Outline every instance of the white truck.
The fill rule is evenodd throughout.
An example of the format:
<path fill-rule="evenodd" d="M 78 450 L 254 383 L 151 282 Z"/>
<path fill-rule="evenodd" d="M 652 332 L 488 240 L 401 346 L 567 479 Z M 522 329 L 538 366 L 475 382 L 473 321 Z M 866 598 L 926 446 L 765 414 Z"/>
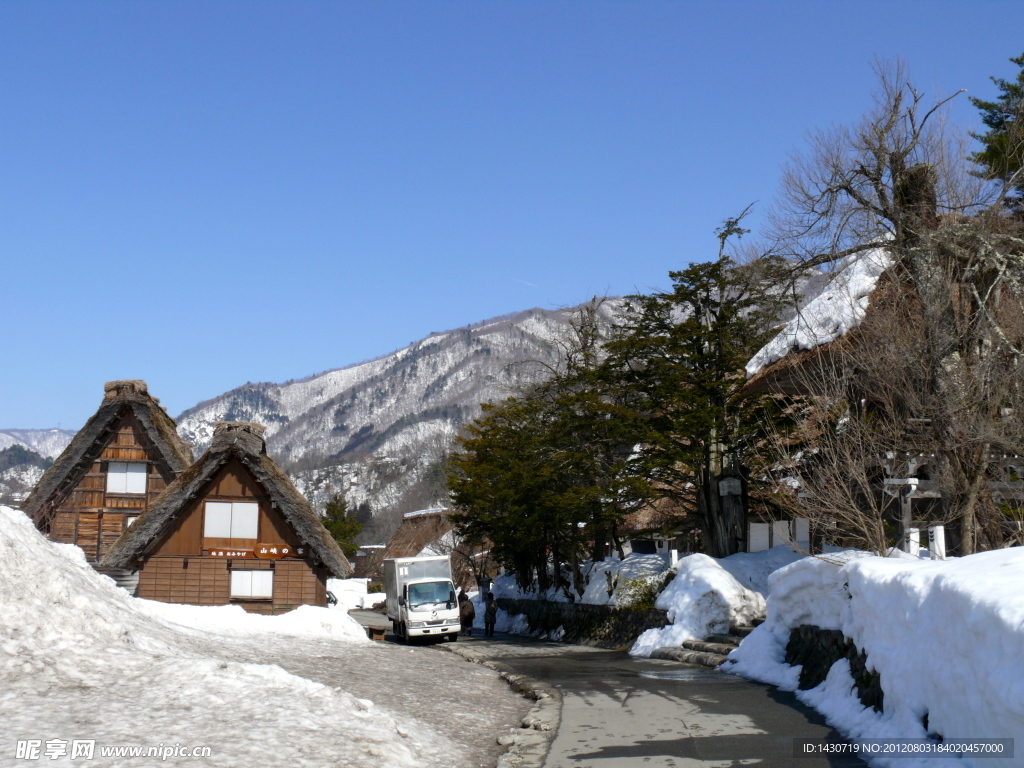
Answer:
<path fill-rule="evenodd" d="M 393 624 L 394 632 L 400 641 L 407 642 L 414 637 L 424 637 L 447 636 L 449 640 L 456 641 L 460 630 L 460 615 L 449 557 L 445 556 L 389 558 L 382 561 L 386 599 L 386 614 Z"/>

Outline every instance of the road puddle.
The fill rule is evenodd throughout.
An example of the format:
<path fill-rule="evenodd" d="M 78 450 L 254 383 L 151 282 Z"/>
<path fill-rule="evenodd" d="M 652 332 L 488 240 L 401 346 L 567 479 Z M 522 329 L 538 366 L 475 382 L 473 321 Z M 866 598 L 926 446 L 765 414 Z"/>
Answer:
<path fill-rule="evenodd" d="M 644 671 L 639 673 L 639 677 L 651 679 L 682 681 L 692 681 L 705 683 L 712 682 L 724 682 L 729 680 L 729 677 L 720 673 L 711 672 L 700 669 L 675 669 L 677 670 L 653 671 Z"/>

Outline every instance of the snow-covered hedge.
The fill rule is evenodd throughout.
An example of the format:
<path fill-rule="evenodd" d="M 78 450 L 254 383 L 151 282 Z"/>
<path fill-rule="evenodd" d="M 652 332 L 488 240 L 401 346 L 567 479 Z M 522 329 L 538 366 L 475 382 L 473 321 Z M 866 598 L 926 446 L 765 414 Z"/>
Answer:
<path fill-rule="evenodd" d="M 839 631 L 867 655 L 867 667 L 879 672 L 885 707 L 881 713 L 862 705 L 855 693 L 847 659 L 835 662 L 823 684 L 796 695 L 823 713 L 833 726 L 856 738 L 924 738 L 930 733 L 949 738 L 1014 738 L 1018 747 L 1015 759 L 998 761 L 1003 766 L 1024 765 L 1024 620 L 1024 549 L 1014 548 L 945 561 L 925 561 L 908 558 L 884 558 L 852 553 L 804 559 L 771 575 L 767 620 L 734 651 L 722 669 L 796 691 L 800 667 L 783 663 L 791 628 L 806 624 Z M 900 768 L 912 768 L 916 761 L 901 759 L 891 763 Z"/>
<path fill-rule="evenodd" d="M 658 579 L 670 568 L 668 556 L 657 555 L 629 554 L 624 559 L 608 558 L 600 562 L 588 562 L 582 566 L 586 585 L 583 596 L 574 602 L 596 605 L 623 606 L 627 603 L 633 587 L 639 582 Z M 562 589 L 552 588 L 542 593 L 535 590 L 523 590 L 517 585 L 514 575 L 506 572 L 498 576 L 491 587 L 495 598 L 540 599 L 558 602 L 569 602 L 569 597 Z"/>

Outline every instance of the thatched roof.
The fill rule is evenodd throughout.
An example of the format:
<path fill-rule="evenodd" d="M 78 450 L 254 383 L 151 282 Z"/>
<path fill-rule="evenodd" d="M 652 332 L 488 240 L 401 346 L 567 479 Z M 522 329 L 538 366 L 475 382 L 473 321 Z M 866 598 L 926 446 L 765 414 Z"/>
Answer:
<path fill-rule="evenodd" d="M 486 556 L 492 547 L 489 541 L 479 542 L 472 545 L 456 538 L 453 526 L 448 516 L 449 509 L 433 508 L 405 514 L 400 525 L 386 546 L 372 549 L 369 553 L 360 558 L 357 576 L 376 578 L 382 577 L 382 561 L 387 558 L 401 558 L 435 554 L 448 554 L 451 559 L 454 579 L 457 586 L 475 588 L 474 564 L 477 558 Z"/>
<path fill-rule="evenodd" d="M 689 529 L 696 526 L 697 508 L 695 488 L 687 489 L 682 499 L 676 500 L 666 497 L 655 499 L 626 515 L 618 526 L 621 538 L 643 538 L 645 534 L 649 535 L 660 532 L 681 529 Z"/>
<path fill-rule="evenodd" d="M 180 475 L 116 541 L 100 563 L 105 567 L 135 570 L 138 566 L 139 558 L 147 554 L 178 516 L 203 493 L 220 469 L 233 458 L 246 466 L 277 509 L 317 560 L 336 578 L 347 578 L 353 570 L 336 542 L 326 530 L 319 517 L 289 478 L 267 454 L 262 425 L 239 422 L 219 422 L 216 427 L 211 446 L 196 463 Z"/>
<path fill-rule="evenodd" d="M 108 381 L 104 386 L 104 397 L 99 408 L 46 472 L 21 507 L 33 520 L 39 529 L 46 529 L 55 510 L 99 457 L 118 423 L 127 413 L 131 413 L 142 427 L 144 440 L 149 443 L 146 447 L 168 476 L 183 472 L 193 461 L 191 448 L 177 435 L 175 422 L 149 393 L 145 382 L 138 380 Z"/>
<path fill-rule="evenodd" d="M 360 562 L 360 574 L 371 577 L 380 576 L 383 559 L 396 558 L 415 557 L 427 547 L 445 538 L 453 530 L 444 509 L 436 508 L 405 514 L 401 523 L 385 547 L 375 549 Z"/>

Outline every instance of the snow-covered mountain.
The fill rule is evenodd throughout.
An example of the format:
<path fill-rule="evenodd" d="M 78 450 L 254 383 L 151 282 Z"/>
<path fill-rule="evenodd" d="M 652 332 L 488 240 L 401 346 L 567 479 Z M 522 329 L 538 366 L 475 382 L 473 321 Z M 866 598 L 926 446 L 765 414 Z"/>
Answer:
<path fill-rule="evenodd" d="M 53 459 L 57 457 L 70 442 L 76 432 L 72 430 L 56 429 L 0 429 L 0 451 L 15 445 L 19 445 L 30 450 L 34 451 L 42 456 Z"/>
<path fill-rule="evenodd" d="M 208 445 L 216 420 L 252 420 L 267 425 L 268 451 L 295 479 L 314 504 L 320 506 L 332 493 L 344 492 L 351 508 L 366 502 L 376 512 L 398 513 L 421 508 L 435 500 L 443 487 L 442 464 L 461 425 L 480 414 L 480 403 L 503 399 L 522 386 L 546 376 L 546 365 L 557 361 L 557 341 L 566 336 L 574 309 L 554 310 L 534 309 L 442 333 L 435 333 L 407 347 L 374 360 L 281 384 L 246 384 L 185 411 L 178 417 L 179 433 L 200 451 Z M 609 320 L 618 303 L 610 300 L 601 309 Z"/>

